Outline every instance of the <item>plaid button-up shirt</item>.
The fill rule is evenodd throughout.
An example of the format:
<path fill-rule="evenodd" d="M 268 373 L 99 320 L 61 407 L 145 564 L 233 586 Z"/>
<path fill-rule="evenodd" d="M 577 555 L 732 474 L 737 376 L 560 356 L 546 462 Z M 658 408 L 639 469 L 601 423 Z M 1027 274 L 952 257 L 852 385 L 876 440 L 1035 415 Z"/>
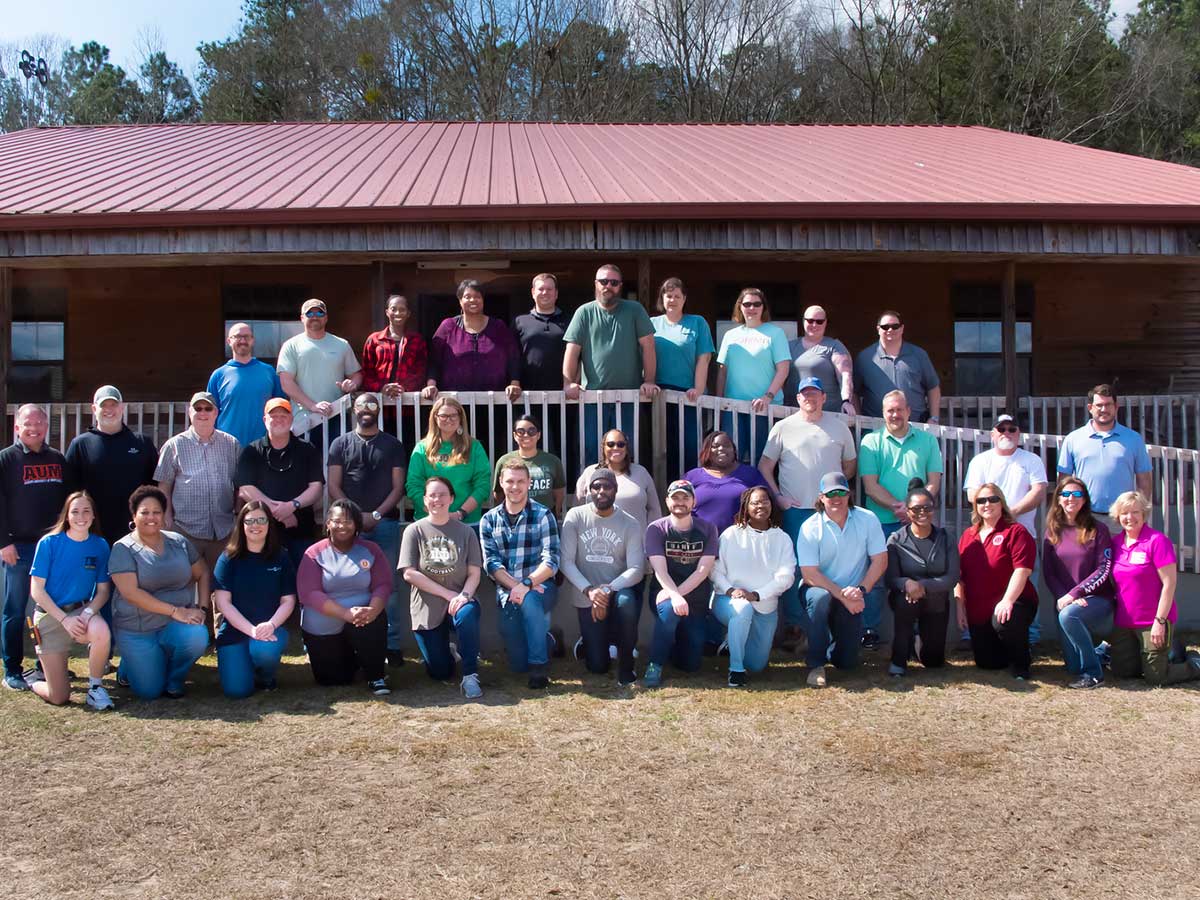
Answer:
<path fill-rule="evenodd" d="M 490 576 L 501 567 L 517 580 L 530 576 L 537 567 L 544 563 L 557 572 L 560 560 L 560 543 L 558 527 L 554 515 L 543 505 L 530 499 L 514 523 L 510 524 L 504 503 L 499 504 L 483 515 L 479 526 L 485 569 Z M 507 591 L 497 586 L 498 596 L 507 595 Z"/>
<path fill-rule="evenodd" d="M 428 348 L 424 338 L 418 333 L 405 331 L 403 344 L 390 337 L 387 328 L 369 335 L 363 347 L 362 360 L 364 375 L 362 390 L 377 392 L 387 383 L 398 383 L 404 391 L 417 391 L 425 387 L 428 356 Z"/>
<path fill-rule="evenodd" d="M 193 428 L 167 439 L 162 448 L 154 477 L 157 482 L 172 482 L 170 496 L 176 529 L 198 539 L 223 539 L 230 534 L 234 520 L 234 476 L 241 447 L 237 440 L 227 433 L 215 430 L 208 442 L 201 442 Z"/>

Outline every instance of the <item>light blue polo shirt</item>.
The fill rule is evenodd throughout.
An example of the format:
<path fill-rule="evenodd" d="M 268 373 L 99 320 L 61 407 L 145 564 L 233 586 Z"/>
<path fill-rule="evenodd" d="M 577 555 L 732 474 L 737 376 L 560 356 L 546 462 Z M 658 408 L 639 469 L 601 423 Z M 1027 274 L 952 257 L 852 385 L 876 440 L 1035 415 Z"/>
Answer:
<path fill-rule="evenodd" d="M 1142 436 L 1118 423 L 1107 433 L 1098 432 L 1090 422 L 1068 434 L 1064 440 L 1058 456 L 1058 473 L 1074 475 L 1082 480 L 1088 488 L 1093 510 L 1096 514 L 1107 514 L 1117 497 L 1124 492 L 1136 490 L 1136 474 L 1151 471 L 1152 464 Z"/>
<path fill-rule="evenodd" d="M 886 552 L 886 546 L 881 524 L 876 516 L 863 509 L 854 507 L 849 510 L 845 528 L 840 528 L 825 512 L 809 517 L 801 527 L 796 546 L 798 566 L 817 566 L 824 576 L 839 586 L 859 585 L 870 567 L 870 556 Z"/>
<path fill-rule="evenodd" d="M 700 355 L 713 353 L 715 349 L 710 329 L 706 320 L 698 315 L 684 314 L 678 324 L 672 324 L 665 314 L 650 319 L 654 328 L 656 356 L 656 381 L 662 387 L 672 387 L 686 391 L 694 386 L 696 362 Z"/>
<path fill-rule="evenodd" d="M 864 436 L 860 447 L 858 469 L 859 474 L 877 476 L 881 486 L 899 500 L 906 499 L 909 481 L 915 477 L 927 483 L 930 474 L 944 472 L 943 459 L 937 438 L 930 433 L 910 425 L 904 439 L 897 439 L 885 427 Z M 875 514 L 882 523 L 894 523 L 898 520 L 890 508 L 885 508 L 868 496 L 866 500 L 867 508 Z"/>

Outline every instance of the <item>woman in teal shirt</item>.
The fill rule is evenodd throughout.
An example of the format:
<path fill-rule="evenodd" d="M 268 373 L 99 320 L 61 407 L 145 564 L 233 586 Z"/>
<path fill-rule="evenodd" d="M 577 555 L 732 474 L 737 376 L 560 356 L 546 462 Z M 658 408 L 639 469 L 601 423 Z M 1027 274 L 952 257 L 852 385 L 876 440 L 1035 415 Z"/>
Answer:
<path fill-rule="evenodd" d="M 668 477 L 673 479 L 696 465 L 699 437 L 698 408 L 693 404 L 706 390 L 709 364 L 715 348 L 709 324 L 702 316 L 683 313 L 686 300 L 686 290 L 681 279 L 672 276 L 663 282 L 658 293 L 658 308 L 664 314 L 652 317 L 655 339 L 657 384 L 662 388 L 686 393 L 688 403 L 668 403 L 666 427 Z M 679 411 L 683 408 L 683 455 L 680 459 L 679 424 Z"/>
<path fill-rule="evenodd" d="M 425 482 L 431 475 L 441 475 L 452 484 L 455 498 L 450 511 L 450 518 L 471 524 L 479 522 L 490 485 L 490 463 L 482 444 L 467 433 L 464 407 L 456 400 L 447 396 L 439 396 L 431 409 L 426 436 L 417 445 L 411 454 L 406 481 L 406 490 L 414 505 L 414 520 L 427 516 L 423 501 Z"/>

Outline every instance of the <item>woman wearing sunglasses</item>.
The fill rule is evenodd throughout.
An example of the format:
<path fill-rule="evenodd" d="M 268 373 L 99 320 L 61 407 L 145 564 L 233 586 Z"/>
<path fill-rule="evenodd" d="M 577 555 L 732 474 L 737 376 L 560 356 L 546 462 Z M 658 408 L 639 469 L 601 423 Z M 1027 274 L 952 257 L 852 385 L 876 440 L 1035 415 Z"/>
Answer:
<path fill-rule="evenodd" d="M 738 400 L 751 401 L 751 410 L 756 414 L 766 413 L 769 405 L 783 403 L 782 387 L 786 379 L 791 362 L 786 335 L 780 327 L 770 322 L 770 314 L 763 292 L 757 288 L 748 287 L 741 291 L 733 307 L 732 318 L 738 324 L 723 335 L 718 353 L 716 395 Z M 769 426 L 767 416 L 737 413 L 737 446 L 745 463 L 758 459 L 766 442 Z M 722 430 L 732 433 L 734 415 L 722 414 Z M 754 422 L 754 441 L 750 440 L 752 418 Z"/>
<path fill-rule="evenodd" d="M 1103 681 L 1103 668 L 1095 650 L 1095 635 L 1107 633 L 1111 628 L 1115 590 L 1111 577 L 1113 556 L 1111 538 L 1107 528 L 1094 518 L 1086 485 L 1076 477 L 1067 475 L 1060 478 L 1055 490 L 1054 501 L 1047 515 L 1043 543 L 1043 573 L 1046 585 L 1055 597 L 1064 661 L 1069 672 L 1077 678 L 1068 687 L 1079 689 L 1093 689 Z"/>
<path fill-rule="evenodd" d="M 617 481 L 615 507 L 635 517 L 644 532 L 648 523 L 662 517 L 662 508 L 652 476 L 643 466 L 631 461 L 628 439 L 622 431 L 613 428 L 605 434 L 601 443 L 599 462 L 587 467 L 578 479 L 576 489 L 576 499 L 579 504 L 588 503 L 588 490 L 596 468 L 607 468 L 615 473 Z"/>
<path fill-rule="evenodd" d="M 530 498 L 550 509 L 560 522 L 562 517 L 566 483 L 563 464 L 557 456 L 540 448 L 541 429 L 538 421 L 530 412 L 518 417 L 514 425 L 513 437 L 518 449 L 506 453 L 497 460 L 493 475 L 493 495 L 497 502 L 503 501 L 503 493 L 499 487 L 500 474 L 506 462 L 518 458 L 526 464 L 531 478 L 529 493 Z"/>
<path fill-rule="evenodd" d="M 1014 678 L 1024 682 L 1030 675 L 1029 625 L 1036 614 L 1038 598 L 1030 577 L 1036 562 L 1036 543 L 1026 528 L 1015 521 L 1000 488 L 989 481 L 980 486 L 973 499 L 972 524 L 963 533 L 959 541 L 960 579 L 955 589 L 958 625 L 969 628 L 976 665 L 984 669 L 1010 668 Z"/>
<path fill-rule="evenodd" d="M 891 534 L 888 540 L 888 566 L 885 578 L 889 603 L 894 613 L 894 632 L 889 675 L 903 678 L 915 646 L 917 658 L 925 668 L 942 667 L 945 661 L 945 645 L 950 606 L 949 599 L 959 579 L 959 557 L 956 544 L 946 530 L 934 525 L 935 500 L 919 478 L 913 478 L 904 502 L 909 515 L 909 523 Z"/>
<path fill-rule="evenodd" d="M 296 604 L 295 567 L 284 547 L 280 531 L 264 501 L 250 501 L 238 513 L 228 544 L 216 563 L 212 584 L 216 605 L 222 616 L 215 641 L 220 684 L 225 695 L 232 698 L 248 698 L 256 689 L 274 690 L 281 657 L 287 645 L 288 633 L 283 627 Z"/>

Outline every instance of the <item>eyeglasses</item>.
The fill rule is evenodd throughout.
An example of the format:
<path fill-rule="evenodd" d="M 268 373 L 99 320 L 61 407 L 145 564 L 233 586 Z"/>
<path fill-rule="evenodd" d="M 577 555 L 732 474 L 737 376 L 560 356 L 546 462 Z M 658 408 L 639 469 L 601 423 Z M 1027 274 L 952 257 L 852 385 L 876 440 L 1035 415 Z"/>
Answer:
<path fill-rule="evenodd" d="M 623 283 L 621 279 L 605 278 L 597 278 L 596 283 L 602 286 L 618 287 Z"/>
<path fill-rule="evenodd" d="M 901 329 L 904 326 L 900 323 L 889 323 L 887 324 L 880 324 L 877 326 L 880 330 L 887 331 L 892 331 Z"/>
<path fill-rule="evenodd" d="M 458 420 L 459 414 L 456 412 L 444 412 L 442 413 L 438 413 L 435 418 L 442 421 Z"/>
<path fill-rule="evenodd" d="M 515 428 L 513 433 L 519 437 L 530 437 L 537 436 L 539 433 L 538 429 L 534 428 Z"/>
<path fill-rule="evenodd" d="M 823 318 L 818 319 L 816 318 L 809 318 L 805 317 L 804 321 L 809 324 L 824 324 L 827 320 Z"/>
<path fill-rule="evenodd" d="M 998 433 L 1005 434 L 1014 434 L 1019 433 L 1019 428 L 1012 425 L 1002 425 L 994 427 Z"/>
<path fill-rule="evenodd" d="M 909 512 L 913 515 L 923 515 L 932 513 L 933 508 L 931 505 L 916 505 L 908 507 Z"/>
<path fill-rule="evenodd" d="M 740 305 L 744 308 L 758 308 L 763 306 L 763 303 L 760 301 L 743 301 Z"/>
<path fill-rule="evenodd" d="M 373 400 L 369 400 L 367 401 L 360 401 L 355 404 L 355 409 L 359 410 L 378 411 L 379 407 L 379 403 Z"/>
<path fill-rule="evenodd" d="M 988 496 L 984 497 L 977 497 L 975 501 L 976 505 L 997 504 L 1002 503 L 1002 498 L 998 496 Z"/>
<path fill-rule="evenodd" d="M 309 319 L 320 318 L 326 317 L 327 313 L 325 310 L 313 309 L 305 313 L 305 317 Z"/>
<path fill-rule="evenodd" d="M 255 516 L 253 517 L 248 517 L 243 520 L 245 526 L 263 526 L 267 525 L 269 520 L 266 516 Z"/>
<path fill-rule="evenodd" d="M 628 445 L 626 441 L 606 441 L 604 445 L 608 448 L 624 448 Z"/>
<path fill-rule="evenodd" d="M 288 456 L 288 447 L 281 450 L 277 450 L 273 447 L 268 449 L 265 460 L 267 466 L 270 470 L 279 473 L 289 472 L 294 467 L 294 460 Z"/>
<path fill-rule="evenodd" d="M 836 489 L 824 492 L 824 496 L 828 498 L 842 498 L 848 496 L 849 491 L 841 489 Z"/>
<path fill-rule="evenodd" d="M 1064 490 L 1059 493 L 1060 498 L 1075 498 L 1080 499 L 1084 497 L 1085 495 L 1084 491 L 1080 490 Z"/>

